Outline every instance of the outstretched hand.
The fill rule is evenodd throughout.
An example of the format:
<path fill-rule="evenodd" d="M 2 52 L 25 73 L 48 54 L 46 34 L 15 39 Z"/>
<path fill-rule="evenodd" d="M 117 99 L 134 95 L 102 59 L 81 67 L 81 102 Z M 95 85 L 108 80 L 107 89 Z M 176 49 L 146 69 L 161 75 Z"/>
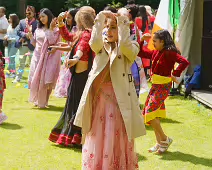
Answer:
<path fill-rule="evenodd" d="M 147 33 L 143 35 L 141 39 L 141 41 L 145 41 L 143 40 L 148 41 L 150 38 L 151 40 L 151 34 Z"/>
<path fill-rule="evenodd" d="M 67 16 L 67 12 L 61 12 L 57 18 L 58 22 L 63 22 L 63 21 L 66 17 Z"/>
<path fill-rule="evenodd" d="M 54 54 L 57 50 L 57 48 L 55 47 L 51 48 L 50 46 L 49 48 L 50 50 L 48 52 L 49 56 L 50 54 Z"/>
<path fill-rule="evenodd" d="M 50 29 L 53 30 L 54 30 L 55 27 L 56 29 L 57 23 L 57 18 L 56 18 L 52 19 L 52 20 L 50 24 Z"/>
<path fill-rule="evenodd" d="M 68 68 L 70 68 L 77 64 L 77 62 L 80 60 L 76 59 L 66 59 L 65 63 L 65 67 Z"/>
<path fill-rule="evenodd" d="M 172 81 L 176 83 L 176 84 L 180 84 L 180 83 L 175 76 L 172 75 L 171 77 Z"/>

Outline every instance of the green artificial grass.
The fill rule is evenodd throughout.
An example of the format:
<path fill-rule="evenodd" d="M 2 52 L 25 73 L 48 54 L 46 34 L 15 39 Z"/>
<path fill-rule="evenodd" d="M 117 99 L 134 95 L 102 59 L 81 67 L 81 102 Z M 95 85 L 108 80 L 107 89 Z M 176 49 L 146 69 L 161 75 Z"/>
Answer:
<path fill-rule="evenodd" d="M 56 98 L 52 95 L 49 103 L 51 108 L 47 109 L 37 109 L 32 104 L 28 103 L 29 91 L 25 86 L 27 81 L 26 76 L 23 81 L 18 85 L 12 84 L 10 79 L 7 79 L 7 89 L 4 95 L 3 111 L 7 114 L 8 120 L 0 126 L 0 170 L 81 170 L 81 151 L 76 149 L 67 148 L 55 145 L 47 140 L 51 130 L 59 118 L 63 110 L 65 103 L 65 99 L 60 99 Z M 155 144 L 155 139 L 153 131 L 151 127 L 147 127 L 147 135 L 136 139 L 136 150 L 139 156 L 139 169 L 152 170 L 203 170 L 212 169 L 212 111 L 206 108 L 194 100 L 186 100 L 182 97 L 169 97 L 166 103 L 167 109 L 167 119 L 161 121 L 165 131 L 174 141 L 167 153 L 161 156 L 148 153 L 147 149 Z M 140 97 L 143 104 L 145 101 L 146 93 Z"/>

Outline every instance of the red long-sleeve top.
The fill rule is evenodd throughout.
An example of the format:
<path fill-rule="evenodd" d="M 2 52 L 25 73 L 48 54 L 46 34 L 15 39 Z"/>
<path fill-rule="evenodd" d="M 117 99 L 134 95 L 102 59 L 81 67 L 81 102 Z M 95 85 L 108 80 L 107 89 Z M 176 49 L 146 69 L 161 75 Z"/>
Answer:
<path fill-rule="evenodd" d="M 0 60 L 0 76 L 2 80 L 2 85 L 1 83 L 2 87 L 1 86 L 0 88 L 2 88 L 2 90 L 6 89 L 6 83 L 4 71 L 4 65 L 1 59 Z"/>
<path fill-rule="evenodd" d="M 138 55 L 139 57 L 143 58 L 147 58 L 152 59 L 152 66 L 151 71 L 152 69 L 152 74 L 156 74 L 161 76 L 170 77 L 171 77 L 171 75 L 178 77 L 180 77 L 181 73 L 189 66 L 189 63 L 187 59 L 175 52 L 170 50 L 164 50 L 160 51 L 156 50 L 149 50 L 145 48 L 143 48 L 143 42 L 141 42 L 140 45 L 140 51 Z M 175 70 L 174 67 L 175 63 L 177 63 L 179 64 L 177 68 Z"/>
<path fill-rule="evenodd" d="M 88 61 L 89 56 L 91 49 L 89 43 L 89 41 L 91 37 L 91 31 L 87 30 L 84 30 L 82 34 L 77 44 L 76 43 L 76 48 L 74 50 L 74 54 L 76 54 L 76 51 L 79 50 L 83 52 L 83 54 L 80 59 L 82 61 Z M 76 35 L 70 32 L 69 31 L 66 27 L 67 26 L 64 26 L 59 28 L 61 36 L 67 41 L 73 42 L 73 39 L 74 37 Z"/>

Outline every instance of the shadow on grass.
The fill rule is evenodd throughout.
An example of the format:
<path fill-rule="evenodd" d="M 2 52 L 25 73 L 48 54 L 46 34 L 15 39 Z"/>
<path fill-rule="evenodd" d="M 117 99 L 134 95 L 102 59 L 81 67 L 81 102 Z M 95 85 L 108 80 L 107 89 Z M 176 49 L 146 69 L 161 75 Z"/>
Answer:
<path fill-rule="evenodd" d="M 147 159 L 145 156 L 141 155 L 138 153 L 137 154 L 138 158 L 138 162 L 146 161 Z"/>
<path fill-rule="evenodd" d="M 181 124 L 183 123 L 172 119 L 166 118 L 164 119 L 160 119 L 161 123 L 165 123 L 176 124 Z M 149 125 L 146 125 L 146 130 L 151 130 L 152 132 L 153 128 Z"/>
<path fill-rule="evenodd" d="M 12 130 L 18 130 L 23 128 L 23 127 L 17 124 L 15 124 L 6 122 L 4 123 L 0 126 L 0 128 Z"/>
<path fill-rule="evenodd" d="M 161 159 L 163 160 L 172 161 L 178 160 L 179 161 L 185 162 L 189 162 L 195 165 L 199 164 L 207 167 L 212 167 L 212 159 L 202 157 L 198 157 L 194 155 L 184 153 L 177 151 L 175 152 L 168 152 L 162 155 Z"/>
<path fill-rule="evenodd" d="M 180 124 L 183 123 L 172 119 L 166 118 L 165 119 L 161 119 L 159 120 L 163 123 L 169 123 L 176 124 Z"/>
<path fill-rule="evenodd" d="M 141 111 L 142 110 L 143 110 L 145 106 L 144 104 L 140 104 Z"/>
<path fill-rule="evenodd" d="M 52 144 L 51 146 L 63 149 L 67 149 L 72 150 L 75 152 L 82 153 L 82 147 L 78 146 L 73 147 L 69 147 L 62 145 Z"/>
<path fill-rule="evenodd" d="M 182 96 L 168 96 L 169 100 L 175 99 L 182 100 L 186 100 L 184 97 L 184 95 L 180 95 Z"/>
<path fill-rule="evenodd" d="M 49 105 L 49 106 L 48 110 L 51 111 L 57 111 L 62 113 L 65 107 L 66 106 L 61 107 Z"/>
<path fill-rule="evenodd" d="M 52 111 L 61 112 L 62 113 L 64 109 L 64 107 L 61 107 L 49 105 L 48 108 L 42 108 L 34 107 L 31 109 L 36 110 L 48 111 Z"/>

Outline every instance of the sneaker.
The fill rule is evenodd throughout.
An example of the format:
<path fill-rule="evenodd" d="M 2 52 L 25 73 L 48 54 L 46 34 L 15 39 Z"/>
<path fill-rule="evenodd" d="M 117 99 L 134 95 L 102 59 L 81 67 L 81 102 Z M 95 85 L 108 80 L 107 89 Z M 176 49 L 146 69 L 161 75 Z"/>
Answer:
<path fill-rule="evenodd" d="M 20 78 L 16 76 L 16 77 L 12 82 L 12 83 L 16 83 L 20 82 Z"/>
<path fill-rule="evenodd" d="M 2 112 L 0 115 L 0 124 L 1 124 L 6 120 L 7 120 L 8 117 Z"/>

